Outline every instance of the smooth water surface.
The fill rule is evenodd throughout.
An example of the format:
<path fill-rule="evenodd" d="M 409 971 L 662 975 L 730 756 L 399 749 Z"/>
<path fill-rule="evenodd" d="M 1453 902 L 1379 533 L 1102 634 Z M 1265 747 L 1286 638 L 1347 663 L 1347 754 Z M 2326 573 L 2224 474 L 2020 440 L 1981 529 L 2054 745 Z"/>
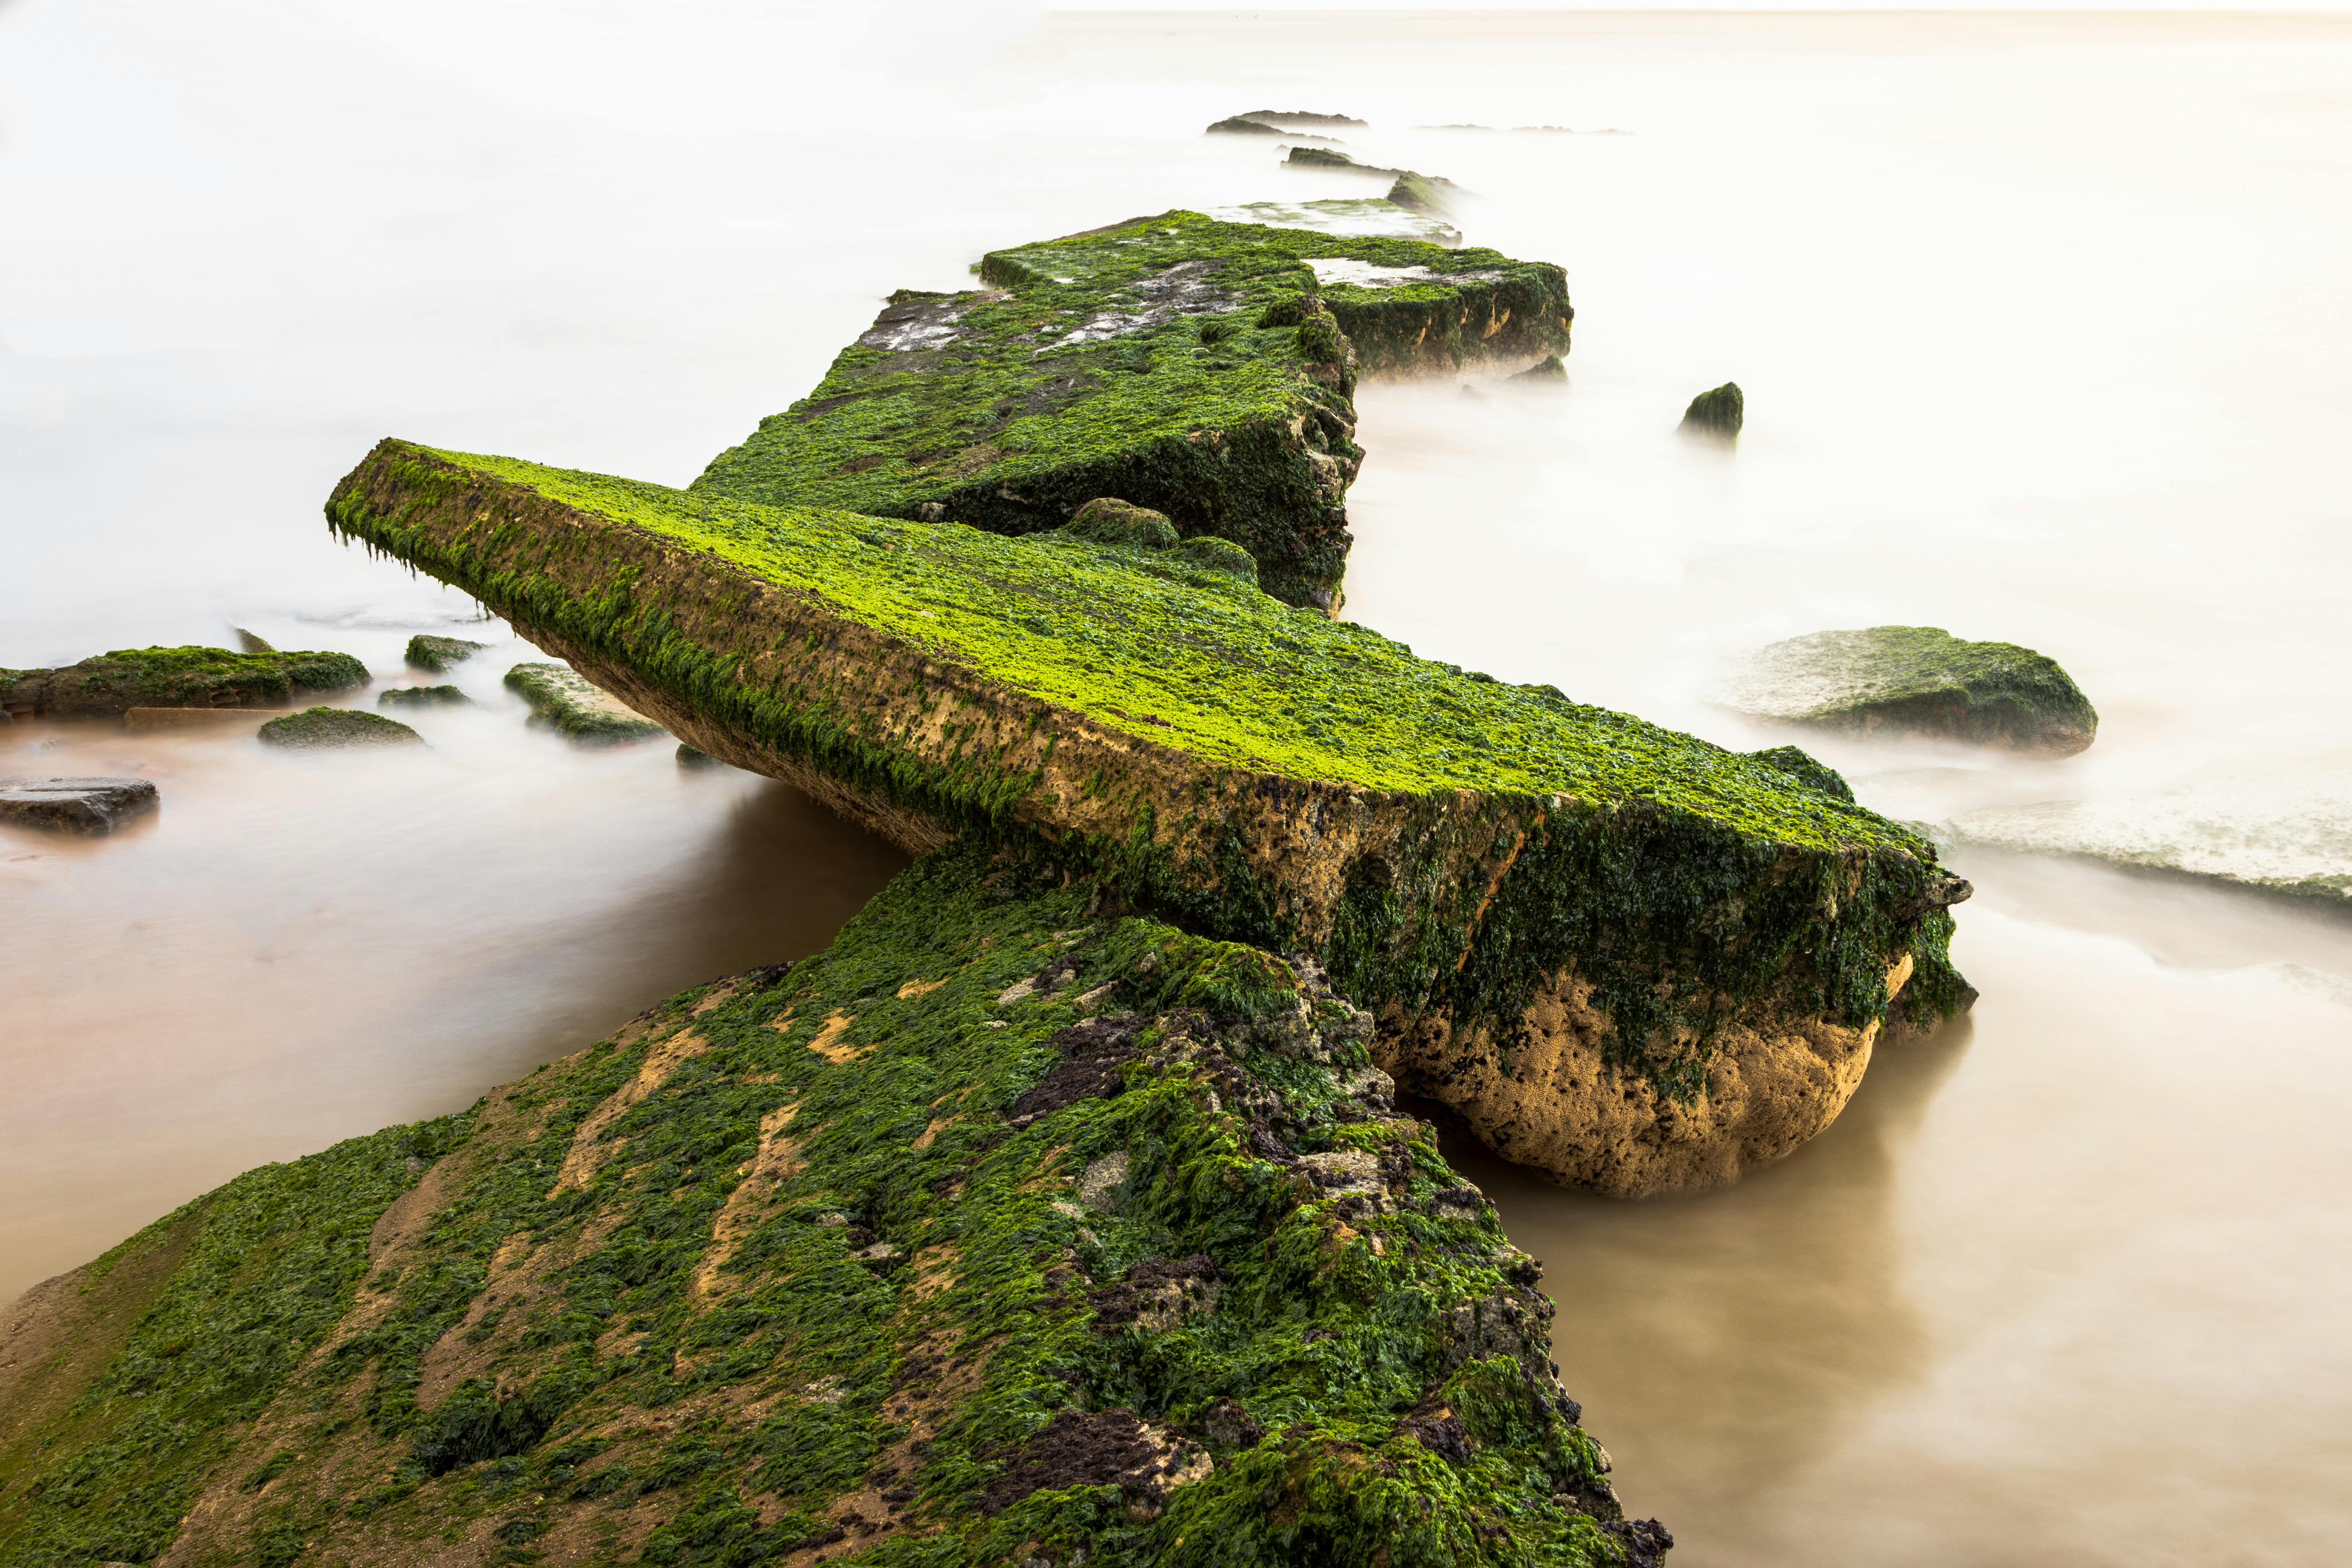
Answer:
<path fill-rule="evenodd" d="M 2263 794 L 2352 770 L 2345 458 L 2352 24 L 2323 16 L 1036 16 L 1006 7 L 792 17 L 764 7 L 477 6 L 266 3 L 233 15 L 24 0 L 0 15 L 0 195 L 14 220 L 0 301 L 0 462 L 8 561 L 0 664 L 257 628 L 280 644 L 349 647 L 393 679 L 405 626 L 455 624 L 473 606 L 326 539 L 317 504 L 383 433 L 677 482 L 807 388 L 893 287 L 958 288 L 982 250 L 1166 208 L 1376 193 L 1349 176 L 1284 172 L 1268 142 L 1200 136 L 1208 120 L 1261 106 L 1362 115 L 1351 151 L 1459 181 L 1468 240 L 1566 264 L 1579 313 L 1568 388 L 1528 393 L 1486 374 L 1365 390 L 1349 613 L 1429 654 L 1752 747 L 1789 740 L 1707 704 L 1727 657 L 1797 632 L 1895 622 L 2029 644 L 2061 659 L 2101 709 L 2099 743 L 2069 762 L 1807 739 L 1882 810 L 1929 823 L 2042 803 Z M 1958 956 L 1985 999 L 1943 1033 L 1886 1046 L 1845 1120 L 1785 1163 L 1726 1194 L 1612 1205 L 1549 1188 L 1463 1152 L 1561 1303 L 1557 1353 L 1633 1509 L 1675 1529 L 1677 1564 L 2316 1563 L 2350 1556 L 2352 926 L 2331 911 L 2057 859 L 1969 849 Z M 109 843 L 0 843 L 5 1015 L 0 1292 L 80 1258 L 248 1163 L 464 1101 L 683 984 L 813 947 L 897 862 L 780 788 L 732 773 L 678 774 L 665 746 L 583 753 L 527 728 L 494 679 L 472 671 L 478 709 L 425 718 L 426 753 L 296 759 L 190 737 L 140 746 L 95 731 L 7 736 L 7 767 L 155 773 L 163 816 Z M 1748 431 L 1729 454 L 1675 438 L 1683 404 L 1726 379 L 1747 390 Z"/>

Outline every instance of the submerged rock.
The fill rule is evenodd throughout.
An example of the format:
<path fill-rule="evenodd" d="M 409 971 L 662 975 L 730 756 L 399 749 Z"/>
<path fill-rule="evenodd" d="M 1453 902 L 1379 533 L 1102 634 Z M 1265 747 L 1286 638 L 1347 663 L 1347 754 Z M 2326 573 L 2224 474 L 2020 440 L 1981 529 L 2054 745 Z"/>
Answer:
<path fill-rule="evenodd" d="M 1736 440 L 1744 426 L 1744 395 L 1736 383 L 1728 383 L 1696 396 L 1686 409 L 1679 427 L 1685 434 L 1727 442 Z"/>
<path fill-rule="evenodd" d="M 1956 841 L 2017 851 L 2083 857 L 2339 904 L 2352 900 L 2352 773 L 2289 772 L 2258 778 L 2214 781 L 2168 795 L 2124 801 L 2058 802 L 1973 811 L 1945 826 Z"/>
<path fill-rule="evenodd" d="M 1435 216 L 1413 211 L 1381 198 L 1339 198 L 1294 203 L 1261 202 L 1213 210 L 1207 215 L 1223 221 L 1307 229 L 1358 237 L 1419 239 L 1453 248 L 1463 243 L 1461 231 Z"/>
<path fill-rule="evenodd" d="M 379 707 L 425 707 L 466 705 L 472 701 L 462 689 L 453 685 L 443 684 L 431 686 L 413 686 L 390 688 L 379 694 L 378 702 Z"/>
<path fill-rule="evenodd" d="M 1865 629 L 1822 632 L 1773 644 L 1748 658 L 1724 695 L 1727 705 L 1759 717 L 1867 734 L 1886 731 L 1987 744 L 2052 756 L 2074 755 L 2095 740 L 2098 718 L 2089 700 L 2054 659 L 2012 644 L 1965 641 L 1936 627 L 1884 626 Z"/>
<path fill-rule="evenodd" d="M 1961 884 L 1942 873 L 1926 839 L 1760 763 L 1626 717 L 1423 660 L 1362 627 L 1304 614 L 1170 556 L 1231 547 L 1203 537 L 1161 551 L 761 505 L 387 441 L 341 483 L 329 507 L 335 527 L 467 590 L 690 743 L 734 764 L 785 780 L 917 853 L 970 835 L 1104 879 L 1121 900 L 1211 935 L 1307 955 L 1381 1016 L 1381 1063 L 1410 1087 L 1454 1105 L 1504 1153 L 1565 1181 L 1621 1194 L 1715 1185 L 1790 1149 L 1835 1118 L 1886 1016 L 1937 1017 L 1966 994 L 1944 951 Z"/>
<path fill-rule="evenodd" d="M 131 708 L 251 707 L 283 706 L 303 694 L 332 692 L 364 684 L 370 679 L 363 664 L 347 654 L 322 651 L 246 653 L 194 646 L 115 650 L 65 668 L 0 672 L 0 705 L 14 717 L 119 717 Z"/>
<path fill-rule="evenodd" d="M 405 650 L 405 661 L 410 668 L 440 673 L 486 649 L 488 645 L 464 639 L 422 634 L 411 637 Z"/>
<path fill-rule="evenodd" d="M 1551 354 L 1527 370 L 1516 374 L 1507 378 L 1511 382 L 1539 386 L 1564 385 L 1569 378 L 1564 362 L 1559 354 Z"/>
<path fill-rule="evenodd" d="M 0 824 L 89 834 L 106 834 L 129 819 L 156 807 L 160 799 L 154 784 L 138 777 L 0 777 Z"/>
<path fill-rule="evenodd" d="M 1351 1099 L 1370 1020 L 1305 968 L 1145 919 L 1097 912 L 1104 887 L 972 844 L 917 862 L 819 954 L 689 990 L 466 1110 L 250 1172 L 26 1300 L 0 1346 L 0 1409 L 28 1413 L 7 1500 L 16 1540 L 44 1560 L 251 1561 L 253 1541 L 294 1542 L 322 1562 L 454 1561 L 448 1542 L 529 1541 L 551 1563 L 601 1561 L 617 1520 L 657 1563 L 800 1563 L 814 1552 L 1011 1563 L 1045 1541 L 1061 1562 L 1191 1562 L 1179 1543 L 1214 1531 L 1216 1563 L 1253 1568 L 1396 1563 L 1399 1540 L 1475 1541 L 1507 1519 L 1513 1545 L 1558 1568 L 1623 1568 L 1607 1459 L 1561 1384 L 1538 1265 L 1504 1241 L 1493 1210 L 1448 1167 L 1431 1127 Z M 1078 1204 L 1084 1174 L 1117 1155 L 1126 1165 L 1111 1207 Z M 1015 1109 L 1083 1060 L 1086 1081 L 1024 1119 Z M 994 998 L 1021 980 L 1051 977 L 1000 1021 Z"/>
<path fill-rule="evenodd" d="M 421 743 L 423 738 L 409 726 L 365 710 L 320 706 L 273 720 L 260 727 L 257 737 L 265 743 L 284 748 L 305 749 L 344 748 Z"/>
<path fill-rule="evenodd" d="M 577 740 L 619 742 L 647 739 L 665 732 L 664 726 L 639 712 L 565 665 L 530 661 L 511 667 L 502 683 L 524 698 L 535 720 Z"/>
<path fill-rule="evenodd" d="M 813 393 L 711 462 L 691 489 L 709 500 L 834 507 L 876 516 L 961 522 L 1003 534 L 1053 530 L 1087 500 L 1113 495 L 1166 514 L 1183 534 L 1216 534 L 1250 552 L 1265 591 L 1293 605 L 1337 610 L 1349 543 L 1344 499 L 1360 463 L 1352 396 L 1359 376 L 1450 374 L 1471 363 L 1524 363 L 1567 347 L 1570 315 L 1561 270 L 1484 250 L 1229 223 L 1182 210 L 986 256 L 981 289 L 948 295 L 902 289 Z M 1344 262 L 1374 281 L 1319 280 L 1318 269 Z"/>

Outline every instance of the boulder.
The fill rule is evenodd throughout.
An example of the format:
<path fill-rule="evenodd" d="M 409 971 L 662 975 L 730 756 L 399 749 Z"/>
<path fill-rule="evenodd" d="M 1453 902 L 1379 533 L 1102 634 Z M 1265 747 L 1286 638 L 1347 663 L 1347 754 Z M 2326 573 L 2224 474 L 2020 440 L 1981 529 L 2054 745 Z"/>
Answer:
<path fill-rule="evenodd" d="M 530 661 L 511 667 L 502 683 L 524 698 L 535 721 L 575 739 L 604 743 L 648 739 L 664 733 L 664 726 L 642 714 L 565 665 Z"/>
<path fill-rule="evenodd" d="M 390 688 L 380 693 L 377 705 L 383 708 L 453 706 L 468 704 L 471 700 L 462 689 L 453 685 L 442 684 L 430 686 L 409 686 Z"/>
<path fill-rule="evenodd" d="M 363 664 L 347 654 L 320 651 L 240 654 L 215 647 L 181 647 L 115 650 L 65 668 L 13 671 L 0 696 L 0 705 L 14 717 L 63 718 L 121 716 L 131 708 L 281 707 L 305 694 L 334 692 L 364 684 L 370 679 Z"/>
<path fill-rule="evenodd" d="M 89 834 L 106 834 L 129 819 L 156 807 L 160 799 L 154 784 L 138 777 L 0 777 L 0 824 Z"/>
<path fill-rule="evenodd" d="M 1447 1164 L 1432 1127 L 1389 1109 L 1367 1067 L 1370 1019 L 1305 965 L 1101 909 L 1107 888 L 974 843 L 917 862 L 817 955 L 688 990 L 465 1110 L 249 1172 L 30 1298 L 0 1342 L 0 1412 L 26 1415 L 0 1519 L 48 1555 L 192 1563 L 311 1560 L 373 1563 L 533 1558 L 600 1561 L 617 1526 L 647 1562 L 797 1563 L 832 1558 L 1020 1563 L 1045 1542 L 1061 1563 L 1187 1563 L 1204 1529 L 1232 1568 L 1371 1568 L 1405 1539 L 1465 1543 L 1501 1527 L 1558 1568 L 1622 1568 L 1606 1457 L 1557 1375 L 1552 1305 L 1487 1205 Z M 1085 1178 L 1117 1164 L 1115 1194 Z"/>
<path fill-rule="evenodd" d="M 1717 1185 L 1793 1147 L 1836 1116 L 1886 1017 L 1937 1017 L 1965 994 L 1946 956 L 1949 904 L 1966 894 L 1923 838 L 1771 766 L 1629 718 L 1427 660 L 1361 627 L 1300 612 L 1183 556 L 1222 546 L 1200 536 L 1164 551 L 782 507 L 386 441 L 340 485 L 329 507 L 335 529 L 461 587 L 681 739 L 732 764 L 788 781 L 918 854 L 971 836 L 1101 879 L 1123 903 L 1218 938 L 1310 957 L 1382 1020 L 1375 1055 L 1405 1085 L 1454 1105 L 1504 1153 L 1565 1181 L 1622 1194 Z"/>
<path fill-rule="evenodd" d="M 1864 734 L 1887 732 L 1992 745 L 2048 756 L 2070 756 L 2088 748 L 2095 737 L 2098 716 L 2086 697 L 2054 659 L 2013 644 L 1965 641 L 1936 627 L 1882 626 L 1818 633 L 1770 645 L 1746 659 L 1723 696 L 1727 705 L 1759 717 Z"/>
<path fill-rule="evenodd" d="M 1097 498 L 1083 504 L 1060 531 L 1066 536 L 1098 543 L 1140 548 L 1166 548 L 1178 543 L 1179 533 L 1164 513 L 1133 505 L 1113 498 Z"/>
<path fill-rule="evenodd" d="M 486 649 L 488 645 L 464 639 L 423 634 L 411 637 L 405 650 L 405 661 L 409 667 L 433 673 L 440 673 Z"/>
<path fill-rule="evenodd" d="M 422 743 L 422 737 L 407 725 L 365 710 L 320 706 L 275 719 L 261 726 L 257 737 L 266 744 L 288 749 L 323 749 Z"/>
<path fill-rule="evenodd" d="M 1344 499 L 1360 464 L 1352 395 L 1359 375 L 1450 374 L 1472 363 L 1524 363 L 1568 346 L 1570 315 L 1562 271 L 1480 249 L 1231 223 L 1181 210 L 984 257 L 981 289 L 950 294 L 901 290 L 811 394 L 711 462 L 691 489 L 713 500 L 834 508 L 880 517 L 960 522 L 1007 535 L 1056 529 L 1086 500 L 1111 495 L 1166 514 L 1182 534 L 1215 534 L 1249 552 L 1266 592 L 1293 605 L 1337 610 L 1349 543 Z M 1411 288 L 1318 284 L 1316 268 L 1337 260 L 1411 280 Z M 1202 326 L 1213 321 L 1229 328 L 1212 342 Z"/>
<path fill-rule="evenodd" d="M 1685 435 L 1728 443 L 1736 440 L 1744 426 L 1744 395 L 1736 383 L 1727 383 L 1696 396 L 1688 405 L 1679 428 Z"/>
<path fill-rule="evenodd" d="M 1514 383 L 1542 387 L 1564 386 L 1568 380 L 1567 369 L 1561 356 L 1552 353 L 1528 369 L 1506 378 Z"/>

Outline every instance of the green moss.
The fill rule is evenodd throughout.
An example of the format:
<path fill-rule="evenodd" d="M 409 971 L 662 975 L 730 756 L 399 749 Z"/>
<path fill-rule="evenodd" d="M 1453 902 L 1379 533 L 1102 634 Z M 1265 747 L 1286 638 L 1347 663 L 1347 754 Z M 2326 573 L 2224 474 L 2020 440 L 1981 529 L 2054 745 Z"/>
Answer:
<path fill-rule="evenodd" d="M 390 688 L 379 694 L 379 707 L 425 707 L 466 705 L 471 700 L 460 689 L 453 685 Z"/>
<path fill-rule="evenodd" d="M 1852 789 L 1842 774 L 1798 747 L 1784 745 L 1750 753 L 1756 760 L 1786 773 L 1807 785 L 1848 802 L 1854 800 Z"/>
<path fill-rule="evenodd" d="M 1215 220 L 1174 211 L 1087 235 L 990 254 L 981 267 L 988 289 L 954 296 L 900 290 L 871 331 L 840 354 L 815 391 L 710 463 L 695 492 L 747 500 L 836 507 L 880 516 L 943 518 L 1008 534 L 1057 528 L 1086 500 L 1111 496 L 1165 513 L 1184 534 L 1213 533 L 1248 550 L 1269 593 L 1297 605 L 1334 604 L 1349 543 L 1342 497 L 1357 466 L 1349 342 L 1374 368 L 1443 367 L 1488 348 L 1538 354 L 1566 346 L 1567 298 L 1559 268 L 1411 240 L 1358 238 Z M 1300 258 L 1328 256 L 1432 269 L 1428 279 L 1403 289 L 1330 289 L 1330 324 L 1310 334 L 1267 323 L 1266 307 L 1314 294 L 1318 285 Z M 1461 301 L 1470 298 L 1509 317 L 1500 340 L 1485 338 L 1482 315 L 1465 335 Z M 1203 322 L 1230 323 L 1204 339 Z"/>
<path fill-rule="evenodd" d="M 523 697 L 531 709 L 534 719 L 573 739 L 594 742 L 622 742 L 646 739 L 667 732 L 660 724 L 631 711 L 613 697 L 590 683 L 565 665 L 530 661 L 511 667 L 502 683 Z"/>
<path fill-rule="evenodd" d="M 407 725 L 369 711 L 320 706 L 265 722 L 257 734 L 265 744 L 293 749 L 359 747 L 421 743 L 422 737 Z"/>
<path fill-rule="evenodd" d="M 237 653 L 216 647 L 191 647 L 114 650 L 62 668 L 17 672 L 6 689 L 6 706 L 59 717 L 117 715 L 132 707 L 257 707 L 281 705 L 306 692 L 332 692 L 364 684 L 370 679 L 363 664 L 349 655 L 321 651 Z"/>
<path fill-rule="evenodd" d="M 421 634 L 412 637 L 405 648 L 405 660 L 411 668 L 439 673 L 485 649 L 489 645 L 463 639 Z"/>
<path fill-rule="evenodd" d="M 2087 749 L 2096 735 L 2097 714 L 2086 696 L 2054 659 L 2014 644 L 1965 641 L 1936 627 L 1885 626 L 1819 633 L 1771 645 L 1753 657 L 1732 697 L 1737 706 L 1767 717 L 1842 730 L 1905 731 L 2063 755 Z"/>
<path fill-rule="evenodd" d="M 117 1561 L 151 1562 L 169 1545 L 187 1508 L 230 1456 L 239 1427 L 260 1413 L 342 1318 L 366 1269 L 369 1226 L 426 1163 L 466 1132 L 467 1117 L 447 1117 L 349 1141 L 312 1157 L 255 1170 L 144 1229 L 90 1266 L 95 1279 L 172 1242 L 184 1226 L 194 1230 L 164 1287 L 130 1331 L 126 1346 L 54 1424 L 0 1455 L 0 1563 L 28 1568 Z M 278 1474 L 293 1461 L 272 1459 Z"/>
<path fill-rule="evenodd" d="M 176 1452 L 204 1452 L 247 1514 L 186 1550 L 196 1564 L 254 1560 L 289 1542 L 310 1561 L 388 1561 L 486 1527 L 504 1545 L 646 1532 L 643 1562 L 718 1565 L 761 1562 L 850 1526 L 862 1560 L 886 1564 L 1087 1560 L 1090 1564 L 1614 1564 L 1599 1454 L 1551 1377 L 1534 1270 L 1445 1163 L 1427 1126 L 1392 1116 L 1362 1066 L 1365 1017 L 1280 960 L 1140 921 L 1089 918 L 1101 888 L 971 846 L 919 861 L 817 957 L 680 994 L 600 1047 L 535 1074 L 475 1114 L 410 1242 L 355 1300 L 366 1225 L 398 1179 L 341 1220 L 350 1245 L 285 1346 L 270 1346 L 272 1405 L 173 1405 Z M 467 1346 L 454 1389 L 420 1405 L 426 1352 Z M 1198 1472 L 1180 1486 L 1131 1472 L 1114 1438 Z M 152 1556 L 190 1494 L 183 1483 L 131 1545 Z M 1079 1179 L 1116 1156 L 1127 1173 L 1115 1185 Z M 228 1464 L 233 1422 L 261 1435 Z M 651 1072 L 657 1092 L 615 1094 Z"/>
<path fill-rule="evenodd" d="M 1744 426 L 1744 395 L 1737 384 L 1728 383 L 1695 396 L 1686 410 L 1680 426 L 1685 433 L 1727 441 L 1736 440 Z"/>

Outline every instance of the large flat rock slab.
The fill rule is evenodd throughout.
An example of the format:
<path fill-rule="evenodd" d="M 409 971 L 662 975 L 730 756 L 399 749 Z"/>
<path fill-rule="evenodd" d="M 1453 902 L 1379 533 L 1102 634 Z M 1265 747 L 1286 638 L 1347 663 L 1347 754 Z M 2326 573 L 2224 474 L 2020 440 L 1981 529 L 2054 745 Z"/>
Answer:
<path fill-rule="evenodd" d="M 135 777 L 0 777 L 0 823 L 66 832 L 106 834 L 127 821 L 156 807 L 159 802 L 158 789 L 150 780 Z"/>
<path fill-rule="evenodd" d="M 1111 496 L 1164 512 L 1185 534 L 1213 533 L 1251 552 L 1266 591 L 1292 604 L 1336 609 L 1349 542 L 1343 500 L 1360 462 L 1351 396 L 1359 375 L 1446 374 L 1468 363 L 1530 363 L 1568 348 L 1570 311 L 1561 268 L 1440 244 L 1226 222 L 1181 210 L 1047 242 L 990 253 L 980 265 L 983 289 L 950 294 L 902 289 L 813 392 L 715 459 L 693 486 L 697 492 L 764 503 L 836 507 L 883 517 L 954 521 L 1008 534 L 1060 527 L 1084 501 Z M 1316 258 L 1386 269 L 1378 286 L 1318 279 Z"/>
<path fill-rule="evenodd" d="M 1526 1561 L 1580 1568 L 1654 1564 L 1664 1531 L 1623 1521 L 1600 1449 L 1552 1364 L 1580 1365 L 1581 1347 L 1555 1341 L 1538 1272 L 1365 1058 L 1370 1020 L 1305 965 L 1096 909 L 1101 889 L 971 844 L 912 867 L 817 956 L 689 990 L 457 1116 L 383 1132 L 238 1178 L 30 1300 L 0 1343 L 1 1534 L 31 1561 L 251 1562 L 250 1542 L 283 1541 L 324 1563 L 493 1562 L 523 1539 L 534 1562 L 1017 1562 L 1045 1541 L 1063 1562 L 1194 1562 L 1180 1544 L 1213 1533 L 1218 1563 L 1374 1568 L 1405 1538 L 1468 1542 L 1503 1518 Z M 724 1531 L 725 1559 L 667 1549 Z"/>
<path fill-rule="evenodd" d="M 1111 897 L 1211 935 L 1316 957 L 1343 989 L 1381 1014 L 1383 1062 L 1465 1115 L 1499 1150 L 1565 1181 L 1624 1194 L 1717 1184 L 1792 1148 L 1836 1116 L 1887 1016 L 1935 1017 L 1967 995 L 1947 958 L 1948 905 L 1967 894 L 1924 838 L 1772 765 L 1628 717 L 1426 660 L 1366 629 L 1289 606 L 1176 552 L 782 507 L 386 441 L 341 483 L 329 507 L 333 527 L 469 591 L 530 637 L 704 752 L 793 783 L 918 853 L 973 835 L 1100 879 Z"/>
<path fill-rule="evenodd" d="M 52 718 L 122 716 L 131 708 L 281 707 L 303 694 L 339 691 L 364 684 L 370 679 L 365 666 L 350 655 L 326 651 L 238 653 L 205 647 L 152 647 L 110 651 L 66 668 L 0 670 L 0 708 L 13 717 Z"/>

